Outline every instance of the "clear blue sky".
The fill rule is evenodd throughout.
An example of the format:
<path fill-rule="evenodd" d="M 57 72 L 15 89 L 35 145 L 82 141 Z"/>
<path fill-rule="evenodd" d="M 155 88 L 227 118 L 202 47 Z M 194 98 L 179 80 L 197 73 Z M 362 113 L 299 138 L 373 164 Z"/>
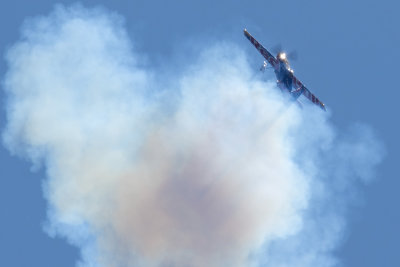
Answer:
<path fill-rule="evenodd" d="M 341 130 L 357 122 L 362 122 L 372 126 L 385 145 L 387 152 L 383 163 L 379 166 L 375 180 L 367 186 L 359 184 L 360 200 L 354 204 L 347 218 L 349 224 L 344 242 L 335 253 L 346 266 L 400 266 L 399 242 L 400 238 L 400 211 L 398 207 L 400 182 L 397 174 L 400 145 L 397 107 L 400 95 L 397 65 L 400 59 L 399 2 L 392 0 L 372 1 L 368 0 L 336 1 L 299 0 L 295 1 L 244 1 L 234 0 L 208 1 L 147 1 L 143 0 L 127 1 L 80 1 L 87 7 L 100 5 L 117 12 L 125 17 L 129 35 L 136 36 L 137 49 L 148 56 L 150 64 L 167 67 L 170 61 L 181 52 L 175 49 L 178 44 L 200 40 L 204 43 L 225 40 L 233 42 L 247 51 L 257 69 L 263 61 L 244 37 L 242 31 L 245 27 L 268 48 L 280 43 L 289 50 L 297 50 L 299 57 L 292 65 L 298 77 L 330 107 L 334 124 Z M 78 256 L 77 249 L 68 245 L 64 240 L 50 238 L 41 230 L 46 217 L 46 204 L 42 196 L 41 183 L 45 175 L 43 171 L 30 173 L 30 164 L 10 155 L 8 151 L 0 146 L 0 266 L 73 266 Z M 48 14 L 53 8 L 54 2 L 45 0 L 33 1 L 14 1 L 0 2 L 0 48 L 1 54 L 19 38 L 19 29 L 25 19 L 34 16 Z M 5 126 L 4 92 L 1 91 L 0 127 Z M 2 77 L 6 70 L 5 61 L 0 60 L 0 72 Z M 74 1 L 60 1 L 67 5 Z M 190 55 L 181 56 L 190 60 Z"/>

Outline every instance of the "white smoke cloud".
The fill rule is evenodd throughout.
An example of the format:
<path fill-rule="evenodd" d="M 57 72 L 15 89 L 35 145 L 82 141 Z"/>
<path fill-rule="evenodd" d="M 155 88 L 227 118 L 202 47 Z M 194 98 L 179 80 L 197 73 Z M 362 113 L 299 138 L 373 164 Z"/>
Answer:
<path fill-rule="evenodd" d="M 272 83 L 256 79 L 243 51 L 231 44 L 219 44 L 204 49 L 202 54 L 181 73 L 168 79 L 174 82 L 154 81 L 155 74 L 143 64 L 144 58 L 135 51 L 124 27 L 122 18 L 105 10 L 58 6 L 50 15 L 29 20 L 23 28 L 21 39 L 7 53 L 8 71 L 3 82 L 7 95 L 7 125 L 3 135 L 4 143 L 12 153 L 27 157 L 36 165 L 44 165 L 48 175 L 44 189 L 49 208 L 46 231 L 51 235 L 62 236 L 81 248 L 82 256 L 78 266 L 272 266 L 332 266 L 337 262 L 331 253 L 340 241 L 344 227 L 345 197 L 339 194 L 350 192 L 356 177 L 369 178 L 382 156 L 382 149 L 369 127 L 360 126 L 345 134 L 338 135 L 329 121 L 329 115 L 309 105 L 302 110 L 286 101 Z"/>

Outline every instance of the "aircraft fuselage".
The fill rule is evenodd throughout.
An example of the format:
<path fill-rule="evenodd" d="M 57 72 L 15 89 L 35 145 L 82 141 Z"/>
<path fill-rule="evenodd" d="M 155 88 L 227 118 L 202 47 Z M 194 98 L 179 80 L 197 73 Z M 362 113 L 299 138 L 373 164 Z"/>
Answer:
<path fill-rule="evenodd" d="M 279 58 L 279 53 L 277 57 L 279 64 L 279 68 L 278 68 L 274 70 L 277 80 L 277 84 L 280 89 L 285 92 L 290 94 L 294 99 L 297 99 L 301 94 L 301 92 L 296 92 L 295 88 L 293 88 L 293 71 L 291 70 L 287 61 L 281 60 Z"/>

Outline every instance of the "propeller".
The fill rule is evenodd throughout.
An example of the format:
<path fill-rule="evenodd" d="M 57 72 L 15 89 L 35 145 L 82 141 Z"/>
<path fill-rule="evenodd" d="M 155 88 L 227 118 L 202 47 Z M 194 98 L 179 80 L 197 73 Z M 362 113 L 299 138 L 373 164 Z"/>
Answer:
<path fill-rule="evenodd" d="M 279 53 L 286 52 L 283 49 L 281 44 L 279 43 L 271 48 L 271 50 L 276 56 Z M 287 58 L 292 61 L 296 61 L 298 58 L 298 54 L 296 50 L 294 50 L 287 53 L 286 54 Z"/>

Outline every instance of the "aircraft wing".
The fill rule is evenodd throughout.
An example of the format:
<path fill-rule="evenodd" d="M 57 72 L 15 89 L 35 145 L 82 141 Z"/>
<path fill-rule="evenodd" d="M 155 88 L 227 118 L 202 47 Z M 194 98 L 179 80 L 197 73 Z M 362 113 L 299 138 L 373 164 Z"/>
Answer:
<path fill-rule="evenodd" d="M 273 67 L 276 69 L 277 69 L 279 65 L 277 59 L 262 46 L 255 38 L 248 33 L 246 29 L 244 29 L 244 34 L 247 38 L 256 48 L 262 55 L 271 65 Z"/>
<path fill-rule="evenodd" d="M 326 111 L 326 109 L 324 103 L 322 102 L 312 93 L 293 75 L 293 85 L 296 89 L 297 90 L 301 90 L 302 94 L 307 98 L 313 103 L 320 107 L 322 109 Z"/>

